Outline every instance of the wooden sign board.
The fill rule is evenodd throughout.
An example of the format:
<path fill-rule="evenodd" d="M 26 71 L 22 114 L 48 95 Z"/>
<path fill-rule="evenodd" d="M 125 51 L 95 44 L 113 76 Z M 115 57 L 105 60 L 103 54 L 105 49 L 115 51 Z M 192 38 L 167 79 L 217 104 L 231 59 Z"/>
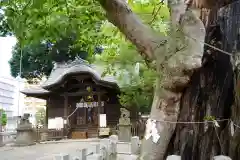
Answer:
<path fill-rule="evenodd" d="M 110 128 L 99 128 L 99 136 L 108 136 L 110 133 Z"/>

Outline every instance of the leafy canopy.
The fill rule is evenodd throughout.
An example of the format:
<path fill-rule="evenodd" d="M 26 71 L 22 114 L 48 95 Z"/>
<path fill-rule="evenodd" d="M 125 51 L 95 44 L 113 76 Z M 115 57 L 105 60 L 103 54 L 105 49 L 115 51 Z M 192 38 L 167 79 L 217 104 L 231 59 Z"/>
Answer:
<path fill-rule="evenodd" d="M 53 61 L 56 62 L 60 62 L 65 61 L 72 60 L 77 56 L 78 56 L 84 59 L 87 59 L 88 53 L 84 51 L 81 51 L 81 48 L 77 47 L 73 47 L 75 42 L 73 38 L 69 37 L 65 37 L 67 38 L 63 38 L 54 44 L 52 43 L 42 43 L 25 45 L 22 49 L 19 43 L 15 46 L 12 53 L 12 57 L 9 62 L 10 63 L 11 73 L 13 77 L 17 77 L 19 75 L 20 69 L 20 62 L 21 52 L 22 54 L 22 66 L 21 77 L 27 79 L 30 83 L 34 79 L 42 79 L 42 77 L 48 76 L 53 68 Z"/>
<path fill-rule="evenodd" d="M 98 29 L 101 24 L 101 21 L 104 20 L 104 15 L 102 10 L 95 0 L 43 0 L 39 1 L 23 0 L 8 0 L 4 1 L 1 1 L 1 5 L 5 14 L 6 19 L 8 26 L 13 33 L 19 41 L 22 48 L 25 44 L 37 43 L 47 41 L 53 43 L 68 35 L 74 34 L 76 38 L 76 44 L 84 50 L 93 50 L 93 46 L 100 44 L 99 40 Z"/>
<path fill-rule="evenodd" d="M 122 95 L 120 95 L 121 103 L 125 106 L 137 105 L 139 107 L 145 106 L 149 107 L 152 100 L 153 94 L 154 82 L 157 76 L 154 67 L 154 63 L 150 64 L 144 61 L 132 44 L 126 40 L 122 34 L 116 28 L 106 21 L 103 10 L 96 0 L 44 0 L 31 2 L 31 0 L 10 0 L 1 2 L 4 9 L 7 24 L 11 31 L 17 38 L 19 42 L 19 48 L 25 51 L 25 47 L 36 45 L 42 46 L 43 42 L 57 43 L 62 37 L 66 37 L 69 35 L 75 35 L 75 42 L 73 48 L 80 48 L 87 51 L 95 60 L 100 61 L 106 66 L 106 70 L 103 74 L 111 74 L 117 76 L 121 87 Z M 140 16 L 144 22 L 148 24 L 154 29 L 167 35 L 167 26 L 165 22 L 170 18 L 168 9 L 166 5 L 158 0 L 129 0 L 128 2 L 134 12 Z M 34 75 L 37 71 L 40 76 L 44 70 L 48 72 L 51 69 L 49 59 L 43 57 L 38 61 L 45 62 L 44 65 L 35 66 L 31 68 L 45 68 L 42 70 L 38 71 L 34 69 L 32 71 L 26 70 L 30 74 Z M 104 52 L 102 55 L 92 56 L 94 52 L 94 47 L 104 45 Z M 47 55 L 42 52 L 43 51 L 37 50 L 34 56 Z M 32 57 L 29 52 L 26 57 Z M 41 50 L 45 50 L 45 45 Z M 13 65 L 15 62 L 9 62 Z M 28 50 L 23 54 L 27 54 Z M 127 75 L 128 78 L 123 77 Z M 19 50 L 17 55 L 19 56 Z"/>
<path fill-rule="evenodd" d="M 143 59 L 132 44 L 126 40 L 123 34 L 115 27 L 110 23 L 106 21 L 102 27 L 101 32 L 106 36 L 108 41 L 104 44 L 105 48 L 103 54 L 97 56 L 98 63 L 103 63 L 107 66 L 103 75 L 109 74 L 117 77 L 121 88 L 121 94 L 119 97 L 122 105 L 128 107 L 134 106 L 138 106 L 142 112 L 150 112 L 150 106 L 152 102 L 154 85 L 157 76 L 160 77 L 155 70 L 155 64 L 150 64 Z M 153 1 L 155 0 L 146 2 L 140 1 L 129 1 L 130 5 L 134 12 L 139 14 L 145 23 L 150 24 L 152 28 L 167 35 L 168 27 L 166 24 L 170 17 L 168 7 L 163 3 L 159 5 L 159 1 Z"/>

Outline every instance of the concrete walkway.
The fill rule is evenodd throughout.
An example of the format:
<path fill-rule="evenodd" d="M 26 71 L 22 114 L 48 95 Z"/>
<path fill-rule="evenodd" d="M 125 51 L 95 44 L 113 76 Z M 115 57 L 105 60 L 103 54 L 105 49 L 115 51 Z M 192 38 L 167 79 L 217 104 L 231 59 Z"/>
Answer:
<path fill-rule="evenodd" d="M 89 139 L 85 140 L 65 140 L 59 141 L 47 142 L 44 144 L 37 144 L 32 146 L 20 147 L 14 147 L 8 146 L 0 147 L 0 160 L 54 160 L 54 155 L 64 153 L 70 154 L 73 157 L 78 155 L 79 153 L 79 149 L 88 148 L 93 148 L 94 150 L 94 145 L 98 144 L 98 139 Z"/>

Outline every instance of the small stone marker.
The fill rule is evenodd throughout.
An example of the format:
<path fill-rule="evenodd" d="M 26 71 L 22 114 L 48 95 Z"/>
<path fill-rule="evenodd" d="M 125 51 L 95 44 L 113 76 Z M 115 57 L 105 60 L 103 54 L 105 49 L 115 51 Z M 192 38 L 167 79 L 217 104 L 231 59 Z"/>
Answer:
<path fill-rule="evenodd" d="M 220 155 L 221 156 L 217 156 L 213 157 L 213 160 L 233 160 L 231 158 L 226 156 Z"/>
<path fill-rule="evenodd" d="M 100 148 L 100 153 L 102 156 L 104 160 L 108 158 L 108 155 L 107 150 L 103 145 L 101 149 Z"/>
<path fill-rule="evenodd" d="M 111 154 L 113 155 L 117 154 L 117 148 L 118 136 L 116 135 L 112 135 L 109 137 L 110 141 L 110 147 L 108 151 L 110 155 Z"/>
<path fill-rule="evenodd" d="M 81 160 L 86 160 L 87 153 L 87 149 L 85 148 L 80 150 L 80 154 Z"/>
<path fill-rule="evenodd" d="M 70 160 L 69 154 L 60 154 L 55 156 L 55 160 Z"/>
<path fill-rule="evenodd" d="M 111 135 L 109 138 L 110 140 L 115 142 L 116 144 L 118 141 L 118 136 L 116 135 Z"/>
<path fill-rule="evenodd" d="M 108 152 L 109 149 L 110 139 L 101 139 L 100 142 L 100 149 L 104 147 L 105 147 Z"/>
<path fill-rule="evenodd" d="M 100 144 L 97 144 L 96 147 L 96 153 L 99 154 L 100 152 Z"/>
<path fill-rule="evenodd" d="M 87 156 L 87 160 L 103 160 L 103 156 L 100 154 L 92 154 L 94 155 Z"/>
<path fill-rule="evenodd" d="M 139 145 L 140 141 L 138 136 L 135 136 L 131 138 L 131 154 L 135 154 L 135 155 L 139 154 Z"/>
<path fill-rule="evenodd" d="M 166 160 L 181 160 L 181 156 L 175 155 L 172 155 L 168 156 Z"/>
<path fill-rule="evenodd" d="M 78 157 L 73 157 L 73 160 L 80 160 L 80 158 Z"/>

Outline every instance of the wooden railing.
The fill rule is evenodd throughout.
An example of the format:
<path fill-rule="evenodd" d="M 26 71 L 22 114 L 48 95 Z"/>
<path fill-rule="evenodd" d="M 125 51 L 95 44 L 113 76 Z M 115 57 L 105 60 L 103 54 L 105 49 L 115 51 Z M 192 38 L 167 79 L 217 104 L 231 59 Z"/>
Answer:
<path fill-rule="evenodd" d="M 62 129 L 48 129 L 46 130 L 45 128 L 41 127 L 39 128 L 38 126 L 36 129 L 36 141 L 39 142 L 45 140 L 49 141 L 54 140 L 59 140 L 64 138 L 64 130 Z M 45 136 L 47 137 L 44 137 Z"/>
<path fill-rule="evenodd" d="M 135 124 L 132 124 L 131 127 L 131 135 L 134 136 L 139 136 L 141 138 L 144 133 L 144 129 L 141 130 L 139 125 Z M 117 124 L 116 126 L 112 126 L 110 127 L 113 132 L 118 132 L 119 130 L 119 128 Z"/>

